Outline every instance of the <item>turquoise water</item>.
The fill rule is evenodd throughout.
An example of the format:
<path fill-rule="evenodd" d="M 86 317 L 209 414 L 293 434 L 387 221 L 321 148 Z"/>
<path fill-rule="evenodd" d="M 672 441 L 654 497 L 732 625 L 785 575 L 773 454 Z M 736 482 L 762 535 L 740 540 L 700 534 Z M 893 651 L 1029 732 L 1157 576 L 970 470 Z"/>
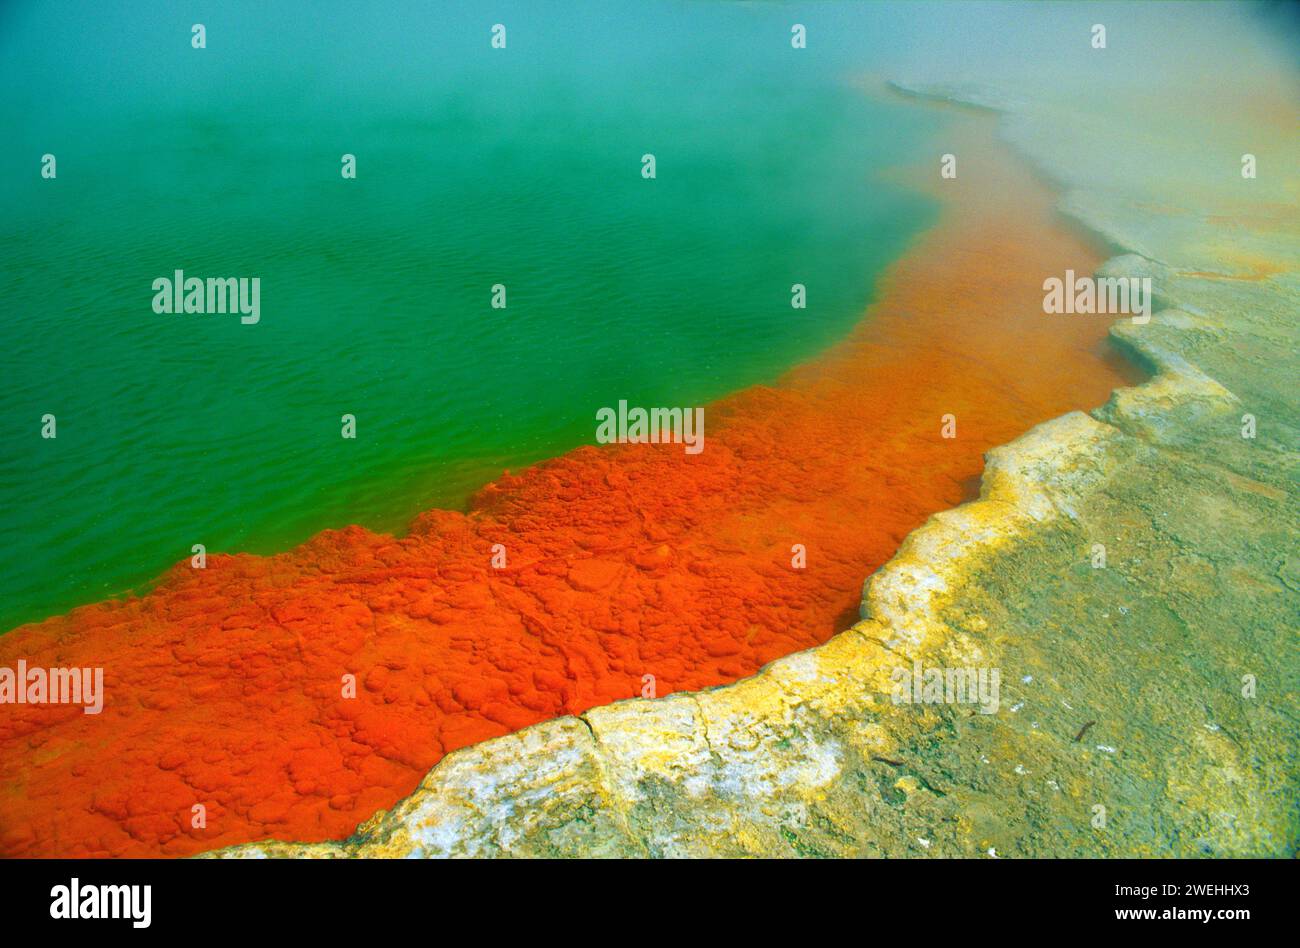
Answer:
<path fill-rule="evenodd" d="M 4 385 L 0 389 L 0 630 L 143 584 L 203 542 L 210 551 L 272 552 L 349 522 L 398 531 L 420 508 L 462 505 L 468 491 L 501 472 L 593 440 L 596 409 L 618 403 L 694 406 L 749 384 L 765 382 L 841 337 L 872 299 L 873 282 L 936 211 L 880 172 L 927 158 L 934 117 L 861 91 L 861 48 L 790 49 L 789 14 L 778 5 L 495 5 L 235 4 L 216 12 L 170 3 L 15 5 L 0 11 L 0 80 L 10 92 L 0 114 L 11 141 L 0 159 Z M 237 316 L 154 314 L 152 281 L 180 269 L 199 277 L 260 277 L 261 322 L 242 326 Z M 790 308 L 790 285 L 808 285 L 808 309 Z M 206 24 L 208 49 L 190 48 L 192 22 Z M 357 180 L 340 177 L 341 154 L 357 155 Z M 507 49 L 491 49 L 489 28 L 506 23 Z M 57 179 L 40 178 L 42 154 L 57 156 Z M 357 439 L 339 436 L 343 413 L 357 416 Z M 641 155 L 656 154 L 657 179 L 641 178 Z M 507 308 L 490 307 L 492 284 L 507 286 Z M 57 439 L 41 439 L 43 414 L 57 416 Z"/>

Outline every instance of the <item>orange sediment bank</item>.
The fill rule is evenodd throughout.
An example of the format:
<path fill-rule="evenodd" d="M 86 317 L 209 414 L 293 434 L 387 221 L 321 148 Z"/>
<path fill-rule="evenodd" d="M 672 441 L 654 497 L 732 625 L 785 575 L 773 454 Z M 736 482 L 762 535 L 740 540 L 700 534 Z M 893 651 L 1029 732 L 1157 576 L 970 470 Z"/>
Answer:
<path fill-rule="evenodd" d="M 963 134 L 961 179 L 941 182 L 946 218 L 892 268 L 869 315 L 844 343 L 770 387 L 751 388 L 708 407 L 706 450 L 690 456 L 678 444 L 583 448 L 487 486 L 466 513 L 426 511 L 402 539 L 354 527 L 322 533 L 301 547 L 272 557 L 210 555 L 205 571 L 176 566 L 148 595 L 89 606 L 0 637 L 0 666 L 103 667 L 106 697 L 102 714 L 86 715 L 79 706 L 0 705 L 0 854 L 11 856 L 181 855 L 265 837 L 311 841 L 348 836 L 358 823 L 409 793 L 443 754 L 547 718 L 642 694 L 648 674 L 659 695 L 735 681 L 780 656 L 823 642 L 855 620 L 863 582 L 929 514 L 962 501 L 982 468 L 982 453 L 1051 417 L 1102 403 L 1112 388 L 1134 381 L 1133 370 L 1105 347 L 1106 319 L 1043 315 L 1041 281 L 1067 268 L 1091 273 L 1099 255 L 1055 220 L 1050 195 L 993 142 L 988 120 L 958 117 L 953 127 Z M 956 438 L 940 437 L 945 414 L 956 416 Z M 506 568 L 492 568 L 492 546 L 506 547 Z M 806 549 L 806 568 L 792 568 L 793 545 Z M 347 674 L 356 678 L 355 698 L 342 696 Z"/>

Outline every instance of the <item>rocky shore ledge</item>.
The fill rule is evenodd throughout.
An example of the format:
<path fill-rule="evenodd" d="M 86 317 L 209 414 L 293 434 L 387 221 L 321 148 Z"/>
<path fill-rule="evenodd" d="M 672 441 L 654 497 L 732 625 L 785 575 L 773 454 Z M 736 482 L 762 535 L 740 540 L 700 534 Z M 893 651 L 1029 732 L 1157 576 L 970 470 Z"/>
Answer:
<path fill-rule="evenodd" d="M 1105 275 L 1151 277 L 1159 307 L 1149 323 L 1116 322 L 1111 335 L 1156 371 L 1150 383 L 1117 391 L 1103 408 L 1058 418 L 989 453 L 979 500 L 933 516 L 865 586 L 861 622 L 819 647 L 777 660 L 752 678 L 706 691 L 622 702 L 546 722 L 450 754 L 434 768 L 414 793 L 337 844 L 255 843 L 206 854 L 219 857 L 658 856 L 1294 856 L 1300 836 L 1296 619 L 1300 612 L 1300 508 L 1297 502 L 1297 226 L 1294 165 L 1284 136 L 1253 144 L 1267 173 L 1250 182 L 1205 156 L 1190 162 L 1178 137 L 1142 140 L 1143 160 L 1131 169 L 1106 151 L 1137 147 L 1116 116 L 1097 113 L 1092 125 L 1062 111 L 983 88 L 904 86 L 907 92 L 1000 110 L 1003 133 L 1062 187 L 1064 212 L 1121 251 L 1102 268 Z M 999 708 L 993 715 L 967 704 L 896 704 L 895 669 L 926 666 L 1000 669 Z"/>

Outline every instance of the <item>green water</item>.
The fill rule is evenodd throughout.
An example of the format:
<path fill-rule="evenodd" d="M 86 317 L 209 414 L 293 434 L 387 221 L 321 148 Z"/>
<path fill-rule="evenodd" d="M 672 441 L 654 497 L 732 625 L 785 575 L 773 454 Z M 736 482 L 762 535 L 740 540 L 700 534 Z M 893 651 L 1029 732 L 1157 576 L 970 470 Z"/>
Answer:
<path fill-rule="evenodd" d="M 841 337 L 871 301 L 875 277 L 935 215 L 933 206 L 879 173 L 923 158 L 934 119 L 923 111 L 871 99 L 854 85 L 847 51 L 792 51 L 784 12 L 688 4 L 594 6 L 560 17 L 538 5 L 385 5 L 236 4 L 217 13 L 135 2 L 129 5 L 8 6 L 0 16 L 0 80 L 10 92 L 0 111 L 10 142 L 0 159 L 0 297 L 6 309 L 0 357 L 0 630 L 141 585 L 203 543 L 209 551 L 276 551 L 346 523 L 399 531 L 420 508 L 462 505 L 468 491 L 502 472 L 594 440 L 595 410 L 608 404 L 695 405 L 776 375 Z M 236 315 L 155 315 L 151 282 L 178 269 L 199 277 L 260 277 L 261 322 L 243 326 Z M 205 22 L 209 48 L 190 48 L 190 23 Z M 490 49 L 489 27 L 507 23 L 507 50 Z M 808 286 L 808 309 L 791 309 L 790 285 Z M 357 179 L 341 178 L 341 154 L 357 155 Z M 41 179 L 42 154 L 57 156 L 57 179 Z M 357 439 L 340 437 L 342 414 L 357 416 Z M 507 286 L 507 308 L 490 307 L 492 284 Z M 656 155 L 657 179 L 641 177 L 641 155 Z M 41 438 L 43 414 L 57 416 L 57 439 Z"/>

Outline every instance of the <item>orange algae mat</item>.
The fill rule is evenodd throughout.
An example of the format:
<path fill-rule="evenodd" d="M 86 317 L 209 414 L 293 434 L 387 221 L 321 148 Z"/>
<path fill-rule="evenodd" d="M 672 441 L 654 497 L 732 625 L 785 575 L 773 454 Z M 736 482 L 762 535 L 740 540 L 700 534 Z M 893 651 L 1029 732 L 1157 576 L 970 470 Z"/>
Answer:
<path fill-rule="evenodd" d="M 1104 345 L 1106 318 L 1044 316 L 1041 281 L 1067 268 L 1090 273 L 1100 258 L 1054 220 L 1050 195 L 1009 162 L 982 120 L 964 119 L 961 179 L 935 184 L 947 214 L 884 279 L 880 301 L 849 339 L 772 387 L 750 388 L 707 408 L 705 451 L 687 456 L 680 445 L 588 447 L 492 483 L 477 495 L 468 513 L 427 511 L 401 539 L 355 527 L 322 533 L 297 549 L 271 557 L 209 555 L 206 571 L 176 566 L 149 595 L 92 605 L 0 637 L 0 665 L 104 667 L 105 708 L 97 717 L 70 706 L 7 705 L 0 709 L 0 854 L 8 856 L 177 856 L 264 837 L 312 841 L 348 836 L 358 823 L 410 793 L 433 764 L 450 751 L 550 718 L 641 694 L 645 675 L 654 675 L 658 695 L 733 681 L 784 655 L 822 642 L 855 621 L 863 582 L 929 514 L 963 501 L 982 468 L 982 452 L 1065 410 L 1097 406 L 1135 374 Z M 940 437 L 941 417 L 956 415 L 957 438 Z M 507 568 L 491 568 L 492 545 L 506 546 Z M 807 568 L 791 568 L 793 544 L 806 546 Z M 206 808 L 206 828 L 191 827 L 193 805 Z M 356 698 L 341 696 L 345 674 L 356 675 Z"/>

